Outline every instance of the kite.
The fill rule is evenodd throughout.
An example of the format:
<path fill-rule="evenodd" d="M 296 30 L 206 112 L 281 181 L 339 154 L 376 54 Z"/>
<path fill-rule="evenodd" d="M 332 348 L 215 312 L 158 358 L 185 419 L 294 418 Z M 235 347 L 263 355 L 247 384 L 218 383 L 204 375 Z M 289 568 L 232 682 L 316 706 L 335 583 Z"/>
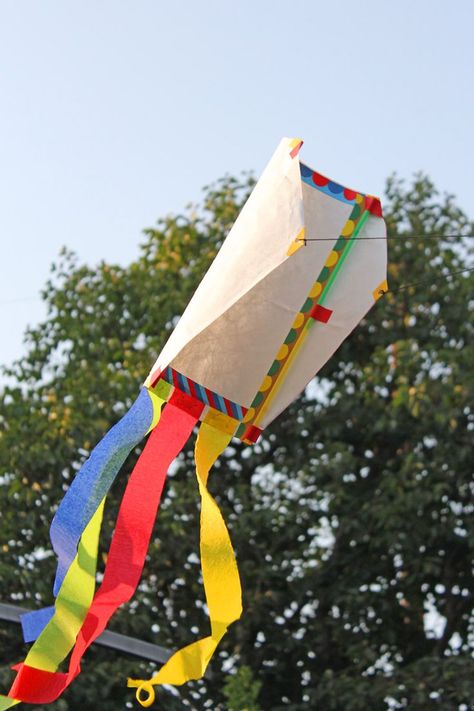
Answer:
<path fill-rule="evenodd" d="M 298 158 L 302 140 L 284 138 L 279 145 L 148 376 L 133 406 L 96 446 L 76 476 L 58 508 L 51 525 L 50 538 L 57 560 L 53 606 L 26 614 L 22 621 L 25 641 L 34 642 L 23 662 L 13 667 L 17 674 L 8 695 L 0 698 L 0 711 L 21 702 L 46 704 L 57 699 L 79 673 L 84 652 L 102 632 L 115 611 L 132 597 L 140 578 L 167 471 L 198 424 L 195 452 L 196 474 L 201 503 L 200 524 L 201 567 L 210 625 L 210 634 L 175 652 L 150 679 L 128 679 L 128 686 L 136 689 L 136 699 L 145 707 L 153 704 L 157 684 L 179 685 L 202 676 L 221 638 L 242 613 L 241 585 L 235 557 L 225 522 L 207 486 L 210 469 L 234 436 L 249 445 L 257 441 L 262 431 L 294 400 L 388 288 L 386 231 L 380 201 L 375 197 L 349 189 L 312 170 Z M 96 591 L 95 584 L 99 537 L 105 498 L 127 456 L 148 433 L 148 439 L 129 479 L 121 503 L 102 581 Z M 57 671 L 68 656 L 67 671 Z"/>

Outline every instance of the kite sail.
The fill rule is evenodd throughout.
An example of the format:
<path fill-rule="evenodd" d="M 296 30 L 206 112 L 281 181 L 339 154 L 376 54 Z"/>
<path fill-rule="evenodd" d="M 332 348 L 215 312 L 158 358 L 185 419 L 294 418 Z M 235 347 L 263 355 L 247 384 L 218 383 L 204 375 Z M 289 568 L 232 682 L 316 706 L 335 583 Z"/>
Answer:
<path fill-rule="evenodd" d="M 131 598 L 139 582 L 167 471 L 198 424 L 195 452 L 197 484 L 201 500 L 200 537 L 201 565 L 211 633 L 176 652 L 150 680 L 128 679 L 142 706 L 150 706 L 155 698 L 155 685 L 178 684 L 201 678 L 221 638 L 242 613 L 240 580 L 233 549 L 223 517 L 207 486 L 210 469 L 233 437 L 254 444 L 262 432 L 301 392 L 388 287 L 386 230 L 379 199 L 332 182 L 299 160 L 301 139 L 283 139 L 157 360 L 131 409 L 101 440 L 74 479 L 51 523 L 51 541 L 57 560 L 53 607 L 26 614 L 22 621 L 25 641 L 34 642 L 25 660 L 13 668 L 17 675 L 7 696 L 0 697 L 0 711 L 21 702 L 44 703 L 55 701 L 79 673 L 83 654 L 105 628 L 116 609 Z M 148 440 L 131 474 L 121 503 L 101 585 L 95 590 L 96 565 L 103 507 L 108 492 L 128 454 L 149 433 Z M 57 671 L 69 656 L 67 671 Z"/>

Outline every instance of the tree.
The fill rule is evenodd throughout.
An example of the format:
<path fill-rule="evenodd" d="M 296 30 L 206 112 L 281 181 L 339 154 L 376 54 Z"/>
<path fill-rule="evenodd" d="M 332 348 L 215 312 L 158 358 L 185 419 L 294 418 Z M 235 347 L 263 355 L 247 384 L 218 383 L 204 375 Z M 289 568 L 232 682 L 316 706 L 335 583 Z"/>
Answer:
<path fill-rule="evenodd" d="M 224 685 L 224 691 L 227 701 L 227 706 L 230 711 L 261 711 L 261 707 L 258 704 L 258 696 L 262 685 L 260 681 L 255 681 L 253 675 L 251 668 L 247 666 L 241 666 L 235 674 L 229 676 Z"/>
<path fill-rule="evenodd" d="M 245 615 L 230 629 L 212 666 L 212 677 L 180 689 L 180 698 L 158 691 L 167 708 L 227 709 L 238 683 L 224 685 L 229 672 L 244 680 L 251 696 L 241 703 L 255 703 L 255 682 L 261 686 L 257 704 L 263 709 L 316 709 L 332 710 L 468 708 L 474 696 L 472 572 L 472 498 L 473 360 L 472 274 L 445 278 L 446 272 L 464 269 L 470 260 L 468 243 L 457 235 L 472 233 L 472 226 L 451 197 L 440 197 L 427 177 L 417 176 L 409 187 L 393 177 L 388 183 L 385 210 L 390 232 L 390 278 L 393 292 L 382 299 L 299 400 L 277 419 L 254 448 L 233 444 L 217 464 L 210 483 L 229 525 L 243 579 Z M 132 403 L 139 385 L 224 238 L 253 184 L 227 177 L 206 190 L 203 203 L 178 216 L 167 217 L 147 231 L 137 259 L 126 268 L 103 263 L 93 268 L 79 264 L 75 256 L 64 250 L 42 295 L 50 309 L 44 324 L 27 332 L 25 357 L 4 372 L 8 377 L 0 404 L 0 502 L 1 520 L 0 599 L 37 607 L 50 603 L 54 560 L 49 551 L 47 530 L 58 500 L 93 445 Z M 115 617 L 111 628 L 174 649 L 208 632 L 198 560 L 198 511 L 190 448 L 186 449 L 169 478 L 142 582 L 135 599 Z M 132 696 L 125 687 L 125 676 L 148 676 L 153 666 L 101 649 L 91 649 L 81 675 L 56 706 L 63 711 L 92 704 L 98 695 L 103 710 L 131 707 Z M 0 625 L 0 662 L 7 665 L 24 657 L 18 627 Z M 136 449 L 108 500 L 102 546 L 106 550 L 125 479 L 140 451 Z M 5 665 L 0 679 L 6 690 L 10 673 Z M 456 236 L 445 240 L 422 239 L 432 234 Z M 398 285 L 422 283 L 397 291 Z M 445 619 L 438 633 L 432 625 Z"/>

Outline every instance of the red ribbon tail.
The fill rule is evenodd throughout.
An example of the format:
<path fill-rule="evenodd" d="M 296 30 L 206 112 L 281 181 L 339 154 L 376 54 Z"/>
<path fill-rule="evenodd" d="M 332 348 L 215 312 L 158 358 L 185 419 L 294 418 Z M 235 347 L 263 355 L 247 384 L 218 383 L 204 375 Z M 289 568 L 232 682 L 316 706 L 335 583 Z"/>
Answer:
<path fill-rule="evenodd" d="M 9 697 L 30 703 L 50 703 L 57 699 L 80 672 L 80 662 L 86 650 L 103 631 L 118 607 L 132 598 L 140 579 L 164 484 L 169 467 L 184 446 L 200 416 L 204 406 L 196 401 L 186 403 L 186 410 L 182 408 L 183 404 L 172 398 L 164 408 L 158 424 L 151 434 L 141 455 L 138 460 L 130 477 L 121 503 L 104 573 L 103 581 L 96 593 L 73 649 L 67 673 L 51 672 L 30 667 L 24 664 L 17 665 L 18 673 L 9 692 Z"/>

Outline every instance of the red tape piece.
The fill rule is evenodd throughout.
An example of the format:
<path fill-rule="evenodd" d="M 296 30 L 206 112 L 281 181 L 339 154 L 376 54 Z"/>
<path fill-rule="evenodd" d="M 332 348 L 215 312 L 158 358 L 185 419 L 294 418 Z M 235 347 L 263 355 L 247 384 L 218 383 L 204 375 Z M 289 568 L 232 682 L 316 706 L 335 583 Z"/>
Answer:
<path fill-rule="evenodd" d="M 303 142 L 301 139 L 294 147 L 291 151 L 290 154 L 290 156 L 292 159 L 296 157 L 298 154 L 303 144 Z"/>
<path fill-rule="evenodd" d="M 373 215 L 377 217 L 381 217 L 383 216 L 381 204 L 379 199 L 375 197 L 371 196 L 365 196 L 365 208 Z"/>
<path fill-rule="evenodd" d="M 319 304 L 316 304 L 309 313 L 310 317 L 311 317 L 315 320 L 323 323 L 327 323 L 331 317 L 333 313 L 333 311 Z"/>
<path fill-rule="evenodd" d="M 193 406 L 191 413 L 169 402 L 164 408 L 160 421 L 152 432 L 140 457 L 130 477 L 121 503 L 116 525 L 110 547 L 103 581 L 94 598 L 73 649 L 67 673 L 53 673 L 20 664 L 13 668 L 18 672 L 8 696 L 29 703 L 50 703 L 56 700 L 80 672 L 80 662 L 86 650 L 104 630 L 108 622 L 119 606 L 131 599 L 140 579 L 165 480 L 169 467 L 186 443 L 204 407 Z"/>
<path fill-rule="evenodd" d="M 248 425 L 241 436 L 242 440 L 247 443 L 252 444 L 257 442 L 263 430 L 255 425 Z"/>
<path fill-rule="evenodd" d="M 198 420 L 204 409 L 204 404 L 192 396 L 191 396 L 176 388 L 173 392 L 168 402 L 172 405 L 184 411 L 193 416 Z"/>

